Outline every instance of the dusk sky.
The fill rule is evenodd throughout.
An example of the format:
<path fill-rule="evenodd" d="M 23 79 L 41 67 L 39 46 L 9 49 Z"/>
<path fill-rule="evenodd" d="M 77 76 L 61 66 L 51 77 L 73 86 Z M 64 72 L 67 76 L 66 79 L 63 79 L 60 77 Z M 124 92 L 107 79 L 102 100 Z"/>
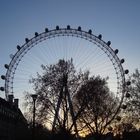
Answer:
<path fill-rule="evenodd" d="M 87 30 L 92 29 L 94 35 L 103 34 L 103 40 L 106 41 L 110 40 L 112 43 L 112 49 L 119 49 L 119 54 L 117 55 L 121 58 L 125 58 L 125 64 L 123 65 L 125 69 L 129 69 L 130 73 L 133 73 L 136 68 L 140 69 L 140 0 L 0 0 L 0 75 L 5 74 L 6 71 L 4 67 L 3 67 L 5 63 L 9 64 L 10 60 L 9 54 L 15 54 L 17 45 L 23 45 L 26 37 L 30 38 L 34 36 L 34 32 L 43 32 L 46 27 L 50 29 L 54 29 L 58 25 L 63 28 L 69 25 L 74 28 L 81 26 L 83 30 Z M 3 86 L 3 83 L 0 79 L 0 86 Z M 0 94 L 3 94 L 0 90 Z"/>

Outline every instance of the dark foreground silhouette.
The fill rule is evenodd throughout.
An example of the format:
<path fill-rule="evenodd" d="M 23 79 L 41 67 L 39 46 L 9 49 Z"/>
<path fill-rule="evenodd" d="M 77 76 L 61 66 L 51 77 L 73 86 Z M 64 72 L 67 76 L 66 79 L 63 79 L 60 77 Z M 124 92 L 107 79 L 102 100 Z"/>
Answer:
<path fill-rule="evenodd" d="M 140 129 L 139 131 L 127 132 L 122 132 L 124 133 L 120 136 L 121 135 L 115 135 L 114 137 L 113 133 L 110 132 L 104 135 L 98 134 L 90 134 L 85 137 L 84 138 L 79 136 L 80 137 L 76 137 L 68 132 L 69 131 L 63 130 L 61 130 L 57 132 L 53 133 L 47 129 L 42 126 L 43 125 L 38 125 L 36 128 L 34 136 L 33 137 L 32 129 L 29 129 L 28 132 L 29 132 L 27 136 L 26 134 L 26 140 L 140 140 Z M 20 138 L 20 140 L 22 140 L 22 138 Z M 19 140 L 19 139 L 18 137 L 17 140 Z"/>

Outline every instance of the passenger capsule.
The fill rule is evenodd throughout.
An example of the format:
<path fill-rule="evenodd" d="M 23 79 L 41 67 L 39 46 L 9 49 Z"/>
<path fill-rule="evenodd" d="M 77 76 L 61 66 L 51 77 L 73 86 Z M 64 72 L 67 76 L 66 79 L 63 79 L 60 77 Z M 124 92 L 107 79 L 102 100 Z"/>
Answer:
<path fill-rule="evenodd" d="M 121 63 L 124 63 L 126 61 L 123 59 L 121 59 Z"/>
<path fill-rule="evenodd" d="M 18 44 L 17 47 L 18 52 L 21 48 Z"/>
<path fill-rule="evenodd" d="M 99 33 L 98 37 L 101 41 L 102 38 L 102 35 L 100 34 Z"/>
<path fill-rule="evenodd" d="M 4 80 L 6 79 L 5 75 L 1 75 L 1 79 Z"/>
<path fill-rule="evenodd" d="M 118 54 L 119 50 L 117 49 L 113 52 L 116 54 Z"/>
<path fill-rule="evenodd" d="M 0 87 L 0 90 L 3 91 L 4 91 L 4 87 Z"/>
<path fill-rule="evenodd" d="M 70 25 L 67 25 L 67 29 L 70 30 Z"/>
<path fill-rule="evenodd" d="M 109 47 L 111 45 L 111 41 L 108 41 L 107 44 Z"/>
<path fill-rule="evenodd" d="M 59 26 L 56 26 L 56 30 L 59 30 Z"/>
<path fill-rule="evenodd" d="M 10 65 L 6 64 L 3 66 L 7 69 L 10 67 L 8 66 Z"/>
<path fill-rule="evenodd" d="M 49 31 L 48 28 L 45 28 L 45 32 L 47 33 Z"/>
<path fill-rule="evenodd" d="M 132 84 L 130 83 L 132 82 L 128 81 L 126 83 L 128 86 Z"/>
<path fill-rule="evenodd" d="M 128 68 L 126 71 L 125 69 L 125 74 L 128 74 L 129 72 Z"/>
<path fill-rule="evenodd" d="M 38 32 L 35 32 L 35 37 L 39 36 L 38 35 Z"/>
<path fill-rule="evenodd" d="M 127 99 L 128 97 L 129 99 L 130 95 L 127 91 L 126 96 Z"/>
<path fill-rule="evenodd" d="M 79 31 L 81 31 L 81 27 L 79 25 L 78 30 Z"/>
<path fill-rule="evenodd" d="M 28 43 L 29 41 L 29 39 L 27 38 L 25 38 L 25 42 Z"/>
<path fill-rule="evenodd" d="M 87 32 L 90 34 L 92 34 L 92 30 L 91 29 Z"/>

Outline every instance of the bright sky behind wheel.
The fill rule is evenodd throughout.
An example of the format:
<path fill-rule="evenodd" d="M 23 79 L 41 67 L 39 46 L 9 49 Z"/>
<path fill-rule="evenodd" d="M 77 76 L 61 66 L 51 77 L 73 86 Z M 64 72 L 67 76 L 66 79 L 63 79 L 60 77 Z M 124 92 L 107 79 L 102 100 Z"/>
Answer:
<path fill-rule="evenodd" d="M 10 60 L 9 55 L 16 53 L 16 45 L 23 45 L 26 37 L 30 38 L 34 36 L 34 32 L 43 32 L 46 27 L 50 29 L 54 29 L 56 25 L 58 25 L 63 28 L 70 24 L 74 28 L 81 26 L 83 30 L 87 30 L 91 29 L 95 35 L 102 34 L 103 36 L 103 40 L 106 41 L 111 40 L 113 49 L 119 49 L 119 54 L 118 54 L 120 58 L 125 58 L 126 61 L 124 65 L 123 65 L 125 69 L 129 69 L 130 73 L 134 72 L 135 68 L 140 68 L 140 22 L 140 1 L 138 0 L 92 0 L 0 0 L 0 74 L 5 74 L 6 70 L 3 66 L 5 63 L 9 64 Z M 0 86 L 4 86 L 4 81 L 0 80 Z M 0 97 L 4 97 L 4 92 L 0 92 Z"/>

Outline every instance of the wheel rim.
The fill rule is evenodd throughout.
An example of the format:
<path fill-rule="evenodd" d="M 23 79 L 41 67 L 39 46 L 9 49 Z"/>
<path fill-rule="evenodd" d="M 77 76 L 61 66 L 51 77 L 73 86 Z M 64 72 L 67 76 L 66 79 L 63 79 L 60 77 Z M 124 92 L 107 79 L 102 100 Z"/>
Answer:
<path fill-rule="evenodd" d="M 10 58 L 12 58 L 8 66 L 5 78 L 5 95 L 8 100 L 8 94 L 14 94 L 15 96 L 14 86 L 14 82 L 16 78 L 16 74 L 19 66 L 20 64 L 23 60 L 27 53 L 29 53 L 32 48 L 36 48 L 34 47 L 43 42 L 47 42 L 50 40 L 56 41 L 57 43 L 57 40 L 52 40 L 57 38 L 59 41 L 59 38 L 68 39 L 69 41 L 69 38 L 73 38 L 73 41 L 78 40 L 82 41 L 80 42 L 81 44 L 85 41 L 89 46 L 94 45 L 105 55 L 109 62 L 113 63 L 111 64 L 109 64 L 113 67 L 115 75 L 116 90 L 115 92 L 120 94 L 115 94 L 118 96 L 116 97 L 121 97 L 120 101 L 120 105 L 122 104 L 125 93 L 126 87 L 125 76 L 125 72 L 122 65 L 123 61 L 123 59 L 119 59 L 119 58 L 117 55 L 117 50 L 113 50 L 110 46 L 110 42 L 106 42 L 102 40 L 102 36 L 100 34 L 99 36 L 93 35 L 91 30 L 88 31 L 88 32 L 81 30 L 81 27 L 78 27 L 78 29 L 71 29 L 70 26 L 67 26 L 67 28 L 64 28 L 60 29 L 57 25 L 56 29 L 52 30 L 45 29 L 45 32 L 39 34 L 37 33 L 36 32 L 34 37 L 30 39 L 25 38 L 25 44 L 24 44 L 20 47 L 21 46 L 17 46 L 18 51 Z M 80 61 L 82 61 L 86 58 L 85 57 L 81 58 L 80 57 L 81 54 L 75 53 L 77 55 L 75 59 L 84 59 Z M 71 50 L 63 50 L 64 48 L 62 47 L 61 49 L 67 53 Z M 96 55 L 96 51 L 94 48 L 94 55 Z M 64 59 L 70 59 L 67 54 L 67 56 L 68 57 Z M 76 63 L 78 69 L 79 68 L 80 70 L 80 66 L 78 67 L 78 62 L 77 65 Z M 74 54 L 74 50 L 70 52 Z M 84 67 L 84 63 L 82 64 L 83 66 L 81 67 Z M 88 64 L 90 61 L 91 60 L 88 60 Z M 101 67 L 100 69 L 102 70 L 103 68 Z M 97 62 L 98 64 L 98 60 L 97 58 Z M 67 57 L 66 56 L 62 56 L 65 57 Z M 54 57 L 50 58 L 53 59 L 53 58 Z M 60 60 L 62 58 L 61 56 Z M 78 51 L 80 50 L 79 48 Z M 100 75 L 100 70 L 99 73 Z"/>

